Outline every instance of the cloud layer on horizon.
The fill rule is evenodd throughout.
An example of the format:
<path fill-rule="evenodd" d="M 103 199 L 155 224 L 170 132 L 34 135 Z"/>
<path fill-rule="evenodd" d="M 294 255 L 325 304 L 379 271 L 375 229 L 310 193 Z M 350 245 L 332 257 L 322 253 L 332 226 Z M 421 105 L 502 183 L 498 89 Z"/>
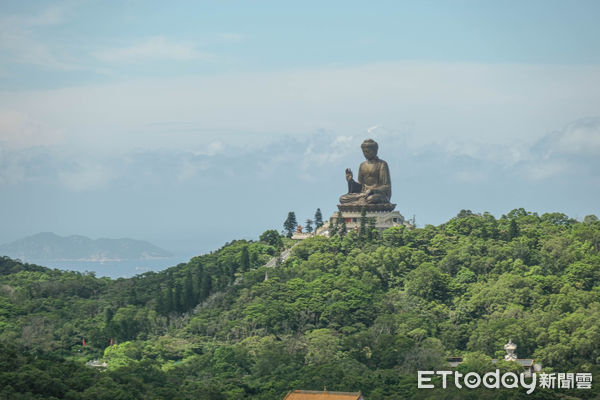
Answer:
<path fill-rule="evenodd" d="M 94 236 L 111 236 L 112 230 L 138 236 L 159 232 L 179 232 L 223 230 L 224 242 L 233 231 L 252 238 L 267 228 L 278 226 L 278 216 L 285 215 L 289 209 L 295 210 L 300 218 L 308 218 L 318 206 L 327 214 L 333 212 L 338 196 L 346 191 L 342 172 L 347 166 L 355 170 L 362 159 L 360 144 L 366 135 L 339 136 L 329 132 L 317 132 L 308 136 L 278 138 L 262 146 L 247 148 L 216 145 L 214 152 L 204 154 L 178 149 L 139 150 L 110 156 L 94 157 L 56 152 L 50 146 L 0 153 L 0 186 L 7 195 L 0 200 L 0 216 L 24 235 L 44 230 L 61 230 L 63 234 L 78 233 Z M 579 218 L 591 213 L 598 213 L 595 200 L 600 194 L 600 157 L 586 148 L 575 146 L 568 148 L 568 157 L 560 152 L 565 141 L 573 143 L 572 134 L 594 142 L 599 134 L 600 119 L 584 119 L 546 136 L 530 147 L 515 149 L 509 147 L 483 145 L 478 152 L 473 143 L 463 149 L 459 145 L 449 148 L 439 144 L 418 146 L 406 141 L 406 136 L 379 128 L 371 131 L 371 136 L 380 143 L 380 157 L 389 162 L 393 184 L 393 201 L 399 204 L 398 209 L 408 217 L 415 213 L 419 224 L 443 222 L 464 207 L 480 212 L 489 211 L 498 216 L 519 206 L 538 212 L 561 211 Z M 503 157 L 516 152 L 521 154 L 517 157 Z M 194 220 L 202 220 L 201 227 Z"/>

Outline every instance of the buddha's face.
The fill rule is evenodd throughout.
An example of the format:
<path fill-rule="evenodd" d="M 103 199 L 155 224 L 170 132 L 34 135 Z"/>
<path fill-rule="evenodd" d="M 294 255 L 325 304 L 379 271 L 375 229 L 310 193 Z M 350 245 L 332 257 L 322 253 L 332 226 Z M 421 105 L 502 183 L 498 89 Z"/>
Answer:
<path fill-rule="evenodd" d="M 377 150 L 372 146 L 363 146 L 362 149 L 364 157 L 368 160 L 372 160 L 376 157 L 377 153 Z"/>

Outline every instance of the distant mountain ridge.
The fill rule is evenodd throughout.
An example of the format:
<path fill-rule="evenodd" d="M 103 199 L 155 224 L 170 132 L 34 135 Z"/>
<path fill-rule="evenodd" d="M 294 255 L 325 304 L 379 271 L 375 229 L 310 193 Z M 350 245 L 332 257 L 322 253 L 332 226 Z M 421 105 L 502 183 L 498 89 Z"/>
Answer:
<path fill-rule="evenodd" d="M 171 253 L 149 242 L 127 238 L 111 239 L 104 238 L 94 239 L 79 235 L 73 235 L 65 237 L 49 232 L 43 232 L 14 241 L 0 246 L 0 255 L 5 255 L 23 260 L 68 261 L 112 261 L 148 259 L 170 257 Z"/>

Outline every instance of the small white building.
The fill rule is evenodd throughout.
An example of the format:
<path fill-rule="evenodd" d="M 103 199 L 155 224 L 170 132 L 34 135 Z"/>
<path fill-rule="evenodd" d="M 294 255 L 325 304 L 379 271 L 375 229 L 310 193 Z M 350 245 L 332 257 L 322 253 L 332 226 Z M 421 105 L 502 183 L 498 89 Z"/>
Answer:
<path fill-rule="evenodd" d="M 510 338 L 508 343 L 504 345 L 504 348 L 507 353 L 504 357 L 504 360 L 508 361 L 512 361 L 516 362 L 520 364 L 524 367 L 524 375 L 527 377 L 531 377 L 532 373 L 541 371 L 542 365 L 534 362 L 534 359 L 524 359 L 518 358 L 515 352 L 517 346 Z M 445 360 L 447 360 L 451 367 L 455 368 L 464 361 L 462 357 L 450 357 Z M 493 358 L 491 363 L 496 364 L 498 360 Z"/>
<path fill-rule="evenodd" d="M 522 359 L 518 358 L 515 352 L 517 346 L 510 338 L 508 343 L 504 345 L 504 348 L 507 353 L 504 357 L 504 360 L 517 362 L 523 366 L 525 370 L 525 377 L 531 377 L 532 373 L 541 371 L 542 367 L 541 364 L 534 363 L 534 359 Z M 492 361 L 495 364 L 498 360 L 493 358 Z"/>

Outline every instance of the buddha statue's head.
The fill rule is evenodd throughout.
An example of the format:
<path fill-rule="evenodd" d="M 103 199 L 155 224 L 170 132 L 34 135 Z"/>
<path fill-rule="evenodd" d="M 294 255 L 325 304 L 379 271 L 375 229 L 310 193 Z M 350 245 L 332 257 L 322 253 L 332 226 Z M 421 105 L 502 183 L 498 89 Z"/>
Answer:
<path fill-rule="evenodd" d="M 378 149 L 378 145 L 374 140 L 370 139 L 367 139 L 362 143 L 361 147 L 363 152 L 363 154 L 367 160 L 372 160 L 376 158 Z"/>

